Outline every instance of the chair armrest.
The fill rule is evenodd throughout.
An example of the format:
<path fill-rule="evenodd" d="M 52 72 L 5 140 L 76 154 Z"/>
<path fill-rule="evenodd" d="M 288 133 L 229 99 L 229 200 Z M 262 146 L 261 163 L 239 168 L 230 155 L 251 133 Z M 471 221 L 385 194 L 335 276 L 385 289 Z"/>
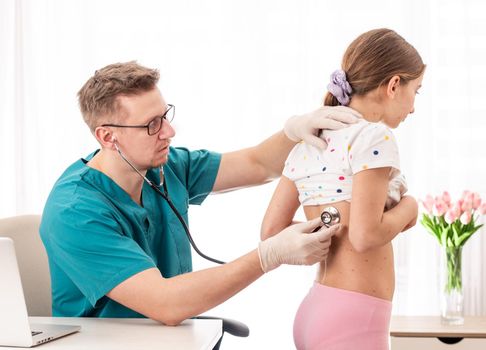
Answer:
<path fill-rule="evenodd" d="M 193 319 L 221 319 L 223 322 L 223 332 L 226 332 L 234 336 L 241 337 L 248 337 L 249 333 L 249 328 L 243 323 L 242 322 L 231 319 L 224 318 L 220 317 L 206 316 L 196 316 L 198 317 L 193 317 Z"/>

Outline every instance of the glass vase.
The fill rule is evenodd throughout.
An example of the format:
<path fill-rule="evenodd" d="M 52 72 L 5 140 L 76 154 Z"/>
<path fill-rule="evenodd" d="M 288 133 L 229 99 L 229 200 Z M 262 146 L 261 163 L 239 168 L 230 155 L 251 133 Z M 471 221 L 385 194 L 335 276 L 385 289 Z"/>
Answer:
<path fill-rule="evenodd" d="M 461 266 L 462 268 L 462 247 L 442 247 L 443 255 L 442 259 L 443 263 L 441 283 L 443 287 L 441 301 L 442 323 L 450 325 L 460 325 L 464 323 L 463 302 L 462 275 Z"/>

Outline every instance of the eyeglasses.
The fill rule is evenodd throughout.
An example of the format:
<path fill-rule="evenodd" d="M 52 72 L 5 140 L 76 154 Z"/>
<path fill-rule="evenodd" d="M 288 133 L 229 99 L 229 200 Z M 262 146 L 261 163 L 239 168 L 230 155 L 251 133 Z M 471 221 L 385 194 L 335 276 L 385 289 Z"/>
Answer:
<path fill-rule="evenodd" d="M 108 124 L 104 124 L 100 126 L 106 127 L 107 126 L 111 127 L 134 128 L 146 128 L 149 136 L 157 134 L 160 130 L 162 126 L 164 120 L 170 123 L 173 121 L 175 114 L 175 106 L 171 104 L 168 104 L 168 108 L 162 116 L 158 116 L 152 119 L 148 124 L 144 125 L 128 125 Z"/>

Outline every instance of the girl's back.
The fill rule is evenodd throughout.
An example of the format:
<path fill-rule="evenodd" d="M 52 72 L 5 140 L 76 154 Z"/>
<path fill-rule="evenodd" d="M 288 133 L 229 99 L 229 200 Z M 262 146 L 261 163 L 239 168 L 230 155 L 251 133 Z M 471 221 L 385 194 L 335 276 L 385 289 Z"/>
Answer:
<path fill-rule="evenodd" d="M 320 264 L 316 280 L 319 283 L 331 287 L 354 291 L 376 297 L 381 299 L 392 300 L 394 289 L 394 275 L 393 254 L 392 243 L 387 243 L 386 245 L 361 253 L 357 252 L 350 241 L 348 232 L 349 222 L 350 203 L 346 201 L 341 201 L 332 205 L 339 210 L 341 217 L 341 223 L 347 227 L 339 236 L 333 236 L 332 243 L 327 260 Z M 327 205 L 320 206 L 308 206 L 303 209 L 308 219 L 318 217 Z"/>
<path fill-rule="evenodd" d="M 332 205 L 340 211 L 342 224 L 349 228 L 349 218 L 353 175 L 361 171 L 383 166 L 390 167 L 390 178 L 399 174 L 399 159 L 397 145 L 390 129 L 381 124 L 362 121 L 345 129 L 324 131 L 322 137 L 328 142 L 328 147 L 324 151 L 302 143 L 295 147 L 289 157 L 283 173 L 296 184 L 299 194 L 299 199 L 304 208 L 307 219 L 318 217 L 326 206 Z M 334 236 L 327 261 L 321 263 L 316 282 L 329 286 L 358 292 L 388 300 L 392 299 L 394 287 L 393 254 L 391 243 L 365 252 L 356 252 L 349 238 L 349 233 L 347 229 L 337 237 Z"/>

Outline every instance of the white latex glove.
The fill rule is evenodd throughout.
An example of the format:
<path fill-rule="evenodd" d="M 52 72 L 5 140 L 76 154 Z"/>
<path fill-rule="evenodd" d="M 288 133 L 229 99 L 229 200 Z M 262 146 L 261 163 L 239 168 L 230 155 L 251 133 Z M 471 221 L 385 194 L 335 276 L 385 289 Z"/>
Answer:
<path fill-rule="evenodd" d="M 308 144 L 310 144 L 322 149 L 326 149 L 327 143 L 322 139 L 317 136 L 320 129 L 329 129 L 334 130 L 343 128 L 357 122 L 361 116 L 358 112 L 348 107 L 342 106 L 323 106 L 316 110 L 306 114 L 291 117 L 285 122 L 284 131 L 287 137 L 294 142 L 298 142 L 302 140 Z"/>
<path fill-rule="evenodd" d="M 258 250 L 261 265 L 263 272 L 268 272 L 276 268 L 282 264 L 299 265 L 312 265 L 317 262 L 323 261 L 327 257 L 332 236 L 340 230 L 340 225 L 335 225 L 330 228 L 323 227 L 318 231 L 311 234 L 312 230 L 322 224 L 320 217 L 310 221 L 293 225 L 288 227 L 277 234 L 259 243 Z"/>
<path fill-rule="evenodd" d="M 402 174 L 398 174 L 392 178 L 389 183 L 388 196 L 385 205 L 385 209 L 388 210 L 392 209 L 401 199 L 408 189 L 405 178 Z"/>

